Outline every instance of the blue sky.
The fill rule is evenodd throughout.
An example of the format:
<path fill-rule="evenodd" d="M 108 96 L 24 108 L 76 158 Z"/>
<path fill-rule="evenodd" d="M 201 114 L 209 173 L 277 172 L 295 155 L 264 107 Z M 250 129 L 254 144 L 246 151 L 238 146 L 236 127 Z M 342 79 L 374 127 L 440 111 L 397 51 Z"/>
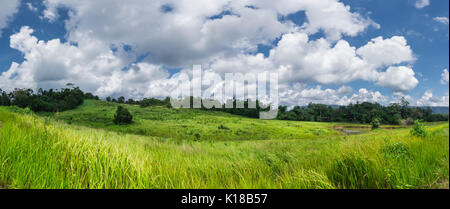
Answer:
<path fill-rule="evenodd" d="M 111 51 L 113 59 L 117 59 L 117 63 L 104 70 L 116 67 L 123 71 L 135 69 L 140 72 L 144 71 L 158 80 L 154 82 L 162 85 L 164 79 L 169 79 L 174 74 L 189 68 L 192 64 L 209 63 L 214 66 L 213 60 L 223 59 L 225 64 L 235 57 L 263 53 L 266 60 L 270 60 L 270 50 L 281 49 L 279 43 L 295 26 L 290 25 L 290 30 L 279 29 L 291 22 L 300 27 L 307 23 L 311 23 L 305 30 L 296 32 L 307 34 L 310 42 L 325 38 L 333 48 L 339 40 L 347 41 L 351 47 L 359 48 L 364 46 L 374 38 L 381 36 L 386 40 L 398 35 L 405 39 L 416 59 L 392 64 L 393 67 L 404 66 L 414 70 L 414 76 L 419 82 L 415 87 L 400 91 L 394 86 L 403 84 L 389 81 L 384 82 L 361 78 L 339 81 L 323 81 L 314 77 L 297 76 L 297 80 L 286 81 L 286 85 L 292 87 L 300 83 L 302 93 L 285 100 L 288 104 L 295 104 L 297 100 L 305 101 L 310 99 L 314 102 L 316 97 L 307 94 L 308 90 L 317 89 L 335 91 L 343 87 L 351 87 L 354 92 L 345 95 L 348 101 L 356 101 L 350 98 L 359 98 L 358 90 L 365 89 L 372 93 L 378 92 L 387 99 L 374 102 L 388 103 L 395 100 L 394 95 L 400 94 L 407 97 L 419 104 L 442 105 L 448 104 L 448 76 L 447 83 L 441 82 L 444 69 L 449 69 L 449 27 L 448 23 L 449 11 L 449 1 L 441 0 L 431 0 L 421 8 L 416 7 L 417 0 L 398 0 L 394 1 L 374 0 L 345 0 L 337 3 L 352 7 L 349 12 L 358 15 L 367 22 L 363 29 L 352 31 L 347 28 L 335 28 L 329 25 L 317 25 L 318 31 L 310 32 L 315 23 L 309 20 L 306 13 L 313 14 L 317 5 L 301 7 L 296 11 L 285 12 L 280 8 L 276 19 L 280 24 L 279 28 L 269 26 L 268 18 L 265 23 L 252 22 L 237 6 L 229 4 L 214 16 L 205 11 L 199 11 L 195 14 L 208 14 L 211 20 L 224 20 L 233 16 L 241 21 L 242 31 L 250 24 L 260 24 L 259 29 L 268 33 L 262 35 L 258 33 L 232 31 L 225 25 L 212 29 L 220 33 L 203 37 L 210 45 L 199 50 L 196 44 L 181 40 L 180 36 L 189 40 L 196 40 L 189 34 L 181 31 L 178 38 L 172 38 L 162 33 L 158 36 L 161 25 L 154 21 L 147 23 L 148 19 L 130 19 L 130 25 L 135 21 L 142 24 L 142 28 L 133 27 L 131 33 L 143 33 L 146 26 L 150 28 L 148 32 L 157 35 L 141 36 L 134 34 L 124 34 L 129 26 L 125 26 L 121 29 L 118 24 L 110 34 L 97 28 L 108 27 L 114 20 L 109 19 L 117 16 L 104 16 L 95 21 L 93 14 L 99 13 L 105 9 L 114 10 L 115 3 L 103 6 L 100 2 L 92 7 L 84 12 L 85 16 L 80 16 L 84 7 L 80 4 L 54 0 L 45 5 L 42 1 L 21 0 L 16 12 L 6 17 L 6 25 L 2 30 L 0 41 L 0 73 L 10 71 L 13 62 L 19 65 L 16 75 L 27 69 L 36 75 L 41 67 L 38 63 L 48 63 L 46 55 L 33 61 L 24 59 L 28 52 L 30 57 L 34 51 L 23 51 L 10 47 L 11 35 L 22 33 L 25 25 L 33 31 L 30 35 L 45 43 L 58 38 L 64 47 L 72 46 L 86 53 L 84 40 L 99 40 L 99 49 L 105 46 L 105 52 L 98 52 L 100 58 Z M 158 91 L 161 85 L 149 91 L 144 84 L 128 88 L 126 83 L 136 83 L 136 75 L 133 81 L 122 81 L 112 86 L 97 86 L 93 83 L 77 82 L 81 87 L 103 96 L 126 94 L 131 97 L 156 96 L 165 96 Z M 29 87 L 22 82 L 31 82 L 30 87 L 56 87 L 69 79 L 68 75 L 77 70 L 69 67 L 60 81 L 45 79 L 41 80 L 26 78 L 12 82 L 14 76 L 4 76 L 0 88 L 8 89 L 6 85 L 19 85 L 16 87 Z M 185 11 L 179 11 L 184 6 L 169 1 L 158 6 L 155 11 L 159 11 L 162 15 L 183 14 L 186 18 Z M 240 40 L 251 40 L 244 46 L 234 47 L 240 42 L 229 39 L 229 34 L 241 34 Z M 250 7 L 257 11 L 263 10 L 272 12 L 272 8 L 262 4 Z M 98 62 L 98 57 L 91 60 L 79 61 L 87 66 L 91 66 Z M 434 95 L 428 99 L 444 101 L 418 101 L 428 93 Z M 329 32 L 339 30 L 338 40 L 333 40 Z M 296 69 L 292 67 L 293 72 L 309 72 L 315 69 Z M 114 76 L 110 75 L 96 82 L 115 80 Z M 341 94 L 337 99 L 323 103 L 343 102 Z M 385 72 L 388 66 L 377 68 L 378 72 Z M 171 24 L 172 19 L 164 19 L 164 24 Z M 46 73 L 51 73 L 58 70 L 50 68 Z M 218 44 L 222 39 L 231 43 Z M 276 63 L 278 67 L 287 63 Z M 140 87 L 148 90 L 139 92 Z M 125 46 L 117 50 L 117 45 Z M 317 95 L 325 95 L 320 90 Z M 203 19 L 203 28 L 207 25 Z M 74 13 L 71 18 L 69 11 Z M 161 71 L 154 71 L 155 67 Z M 11 2 L 19 0 L 6 0 Z M 306 66 L 302 63 L 300 68 Z M 185 49 L 194 46 L 193 49 Z"/>

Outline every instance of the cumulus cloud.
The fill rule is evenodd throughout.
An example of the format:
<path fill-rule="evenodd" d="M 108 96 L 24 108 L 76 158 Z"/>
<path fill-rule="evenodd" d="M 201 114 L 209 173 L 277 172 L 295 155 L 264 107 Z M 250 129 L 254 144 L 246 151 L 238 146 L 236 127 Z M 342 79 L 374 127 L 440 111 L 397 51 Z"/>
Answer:
<path fill-rule="evenodd" d="M 415 75 L 414 71 L 410 68 L 402 66 L 398 67 L 389 67 L 386 72 L 384 72 L 380 73 L 379 80 L 377 84 L 379 85 L 388 87 L 396 91 L 406 92 L 411 90 L 417 86 L 419 82 L 415 76 Z"/>
<path fill-rule="evenodd" d="M 380 28 L 380 25 L 376 23 L 369 18 L 363 18 L 360 14 L 352 12 L 350 6 L 345 5 L 341 2 L 333 0 L 323 0 L 319 1 L 313 0 L 302 0 L 304 1 L 293 0 L 269 1 L 257 1 L 256 5 L 265 8 L 275 8 L 280 14 L 285 15 L 299 11 L 304 11 L 309 21 L 301 27 L 309 34 L 313 34 L 321 30 L 323 30 L 329 40 L 334 41 L 339 40 L 343 35 L 350 36 L 354 36 L 363 31 L 368 27 Z"/>
<path fill-rule="evenodd" d="M 310 41 L 305 33 L 291 33 L 283 36 L 277 47 L 271 50 L 269 59 L 278 67 L 281 74 L 281 79 L 288 81 L 311 82 L 317 82 L 323 84 L 341 84 L 359 79 L 370 80 L 376 79 L 373 75 L 373 69 L 365 67 L 366 63 L 360 58 L 356 56 L 355 47 L 350 46 L 347 41 L 341 40 L 334 45 L 324 39 Z"/>
<path fill-rule="evenodd" d="M 256 50 L 258 44 L 268 44 L 285 33 L 298 30 L 302 30 L 311 35 L 323 29 L 330 40 L 336 40 L 343 35 L 354 36 L 363 31 L 371 25 L 379 26 L 368 18 L 361 17 L 358 13 L 351 12 L 349 7 L 336 0 L 326 0 L 322 1 L 308 0 L 301 1 L 295 0 L 272 1 L 268 0 L 257 1 L 251 0 L 219 0 L 215 1 L 203 0 L 198 0 L 194 2 L 187 0 L 173 0 L 167 1 L 157 0 L 149 2 L 142 0 L 130 1 L 125 8 L 121 0 L 99 0 L 95 1 L 85 0 L 76 1 L 68 0 L 45 0 L 46 8 L 43 15 L 50 20 L 58 19 L 58 8 L 64 7 L 71 10 L 71 17 L 67 24 L 69 40 L 75 42 L 80 39 L 79 34 L 87 34 L 110 44 L 127 44 L 133 47 L 133 52 L 139 55 L 147 53 L 152 54 L 145 60 L 154 63 L 175 66 L 182 66 L 188 63 L 198 63 L 209 62 L 212 57 L 219 56 L 234 56 L 243 52 L 251 52 Z M 301 27 L 295 25 L 289 21 L 280 21 L 279 17 L 288 15 L 300 11 L 305 11 L 309 21 Z M 163 6 L 172 8 L 169 10 L 161 10 Z"/>
<path fill-rule="evenodd" d="M 426 7 L 430 5 L 430 0 L 416 0 L 415 5 L 416 8 L 420 9 Z"/>
<path fill-rule="evenodd" d="M 12 15 L 13 15 L 17 12 L 20 1 L 18 0 L 2 0 L 1 4 L 0 15 L 0 39 L 2 36 L 2 29 L 4 29 L 7 25 L 8 23 L 11 19 Z"/>
<path fill-rule="evenodd" d="M 420 99 L 416 101 L 416 106 L 449 106 L 449 92 L 446 92 L 446 94 L 444 96 L 440 97 L 434 95 L 432 91 L 429 90 L 424 93 L 424 94 Z"/>
<path fill-rule="evenodd" d="M 212 63 L 211 68 L 220 73 L 231 72 L 259 72 L 263 70 L 275 69 L 279 72 L 280 82 L 285 83 L 299 82 L 304 83 L 337 84 L 343 84 L 357 80 L 362 80 L 370 82 L 378 82 L 379 85 L 386 86 L 396 91 L 408 91 L 417 86 L 418 82 L 414 75 L 414 71 L 410 68 L 405 72 L 404 67 L 400 67 L 398 73 L 394 68 L 390 68 L 385 72 L 382 71 L 387 67 L 394 65 L 415 62 L 415 57 L 411 49 L 404 37 L 397 36 L 387 39 L 380 37 L 374 39 L 365 45 L 358 49 L 352 46 L 345 40 L 340 40 L 334 45 L 325 39 L 310 40 L 306 33 L 298 32 L 294 32 L 283 35 L 277 46 L 270 51 L 269 57 L 265 58 L 262 54 L 239 56 L 227 59 L 220 59 Z M 401 80 L 390 79 L 395 75 L 403 76 Z"/>
<path fill-rule="evenodd" d="M 298 33 L 284 35 L 277 47 L 270 51 L 270 58 L 280 69 L 281 77 L 288 81 L 317 82 L 323 84 L 340 84 L 350 82 L 356 80 L 362 80 L 374 82 L 380 79 L 386 81 L 386 75 L 391 74 L 392 70 L 380 74 L 379 70 L 383 67 L 406 62 L 413 62 L 415 59 L 411 49 L 407 44 L 405 38 L 396 36 L 389 39 L 385 39 L 378 37 L 360 48 L 352 47 L 347 41 L 341 40 L 334 45 L 324 39 L 320 39 L 315 41 L 309 41 L 307 34 Z M 398 87 L 391 82 L 388 86 L 396 90 L 400 89 L 411 90 L 415 85 L 401 83 L 406 80 L 401 80 L 395 84 L 401 85 L 405 85 L 409 88 L 402 87 Z M 384 81 L 379 81 L 380 85 L 386 86 Z"/>
<path fill-rule="evenodd" d="M 85 90 L 93 92 L 101 96 L 107 96 L 117 94 L 132 95 L 133 90 L 142 89 L 146 89 L 149 81 L 168 77 L 169 73 L 162 69 L 161 67 L 143 63 L 139 63 L 131 65 L 129 70 L 125 71 L 120 70 L 127 66 L 123 59 L 120 59 L 109 47 L 101 42 L 86 39 L 75 46 L 68 43 L 61 43 L 59 39 L 54 39 L 47 42 L 38 39 L 32 35 L 33 29 L 26 27 L 22 27 L 20 32 L 11 36 L 10 47 L 18 50 L 24 54 L 25 61 L 22 63 L 13 63 L 10 69 L 0 75 L 0 88 L 11 90 L 16 87 L 21 88 L 58 88 L 63 86 L 67 83 L 74 83 L 80 86 Z"/>
<path fill-rule="evenodd" d="M 352 88 L 347 86 L 343 86 L 338 89 L 324 89 L 320 86 L 316 86 L 315 88 L 308 88 L 301 84 L 297 83 L 291 86 L 284 86 L 280 88 L 280 93 L 281 103 L 287 105 L 291 107 L 299 105 L 299 106 L 303 106 L 307 105 L 312 102 L 313 103 L 331 105 L 346 105 L 365 102 L 380 103 L 385 103 L 389 97 L 384 96 L 378 91 L 374 91 L 368 90 L 364 88 L 359 89 L 357 92 L 353 92 Z"/>
<path fill-rule="evenodd" d="M 0 88 L 6 89 L 14 87 L 31 88 L 59 88 L 70 82 L 102 97 L 124 95 L 132 98 L 155 97 L 166 97 L 178 84 L 177 77 L 188 74 L 193 64 L 202 64 L 211 74 L 238 73 L 256 73 L 267 71 L 279 73 L 283 99 L 290 104 L 300 104 L 312 102 L 331 104 L 346 104 L 367 101 L 384 103 L 388 98 L 377 91 L 361 89 L 356 92 L 345 84 L 353 81 L 361 80 L 388 87 L 396 91 L 407 92 L 418 85 L 413 69 L 407 67 L 416 59 L 405 37 L 397 36 L 389 38 L 378 37 L 359 48 L 340 38 L 357 35 L 369 27 L 380 28 L 375 22 L 352 11 L 351 8 L 336 0 L 282 0 L 278 1 L 264 0 L 259 1 L 249 0 L 238 1 L 230 0 L 199 0 L 194 3 L 190 0 L 148 1 L 140 0 L 130 1 L 125 8 L 120 0 L 77 0 L 46 0 L 43 16 L 52 22 L 58 19 L 58 8 L 68 8 L 70 17 L 66 22 L 68 43 L 58 39 L 43 41 L 33 35 L 33 29 L 24 26 L 18 33 L 11 36 L 11 47 L 23 53 L 25 61 L 21 63 L 12 63 L 10 69 L 0 75 Z M 304 10 L 307 20 L 303 25 L 297 25 L 280 17 Z M 279 39 L 267 57 L 262 54 L 255 54 L 259 44 L 270 44 Z M 306 88 L 309 84 L 322 85 L 334 84 L 342 87 L 338 89 Z M 325 37 L 311 40 L 309 36 L 323 30 Z M 166 69 L 173 67 L 182 68 L 179 74 L 171 75 Z"/>
<path fill-rule="evenodd" d="M 441 81 L 440 79 L 441 84 L 446 85 L 444 84 L 449 84 L 449 71 L 446 69 L 444 69 L 441 75 Z"/>
<path fill-rule="evenodd" d="M 374 67 L 387 66 L 398 64 L 405 62 L 411 62 L 416 61 L 412 51 L 405 38 L 401 36 L 395 36 L 389 39 L 383 39 L 383 37 L 378 37 L 373 39 L 368 43 L 362 47 L 357 50 L 357 54 L 359 55 L 370 64 L 374 65 Z"/>

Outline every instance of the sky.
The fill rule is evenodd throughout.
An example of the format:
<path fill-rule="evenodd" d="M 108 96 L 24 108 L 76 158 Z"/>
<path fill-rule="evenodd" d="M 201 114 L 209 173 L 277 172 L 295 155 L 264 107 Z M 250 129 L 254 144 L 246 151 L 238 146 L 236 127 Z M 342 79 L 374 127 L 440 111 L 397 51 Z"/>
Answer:
<path fill-rule="evenodd" d="M 1 0 L 0 19 L 0 89 L 10 91 L 16 88 L 46 89 L 63 87 L 68 83 L 73 83 L 85 91 L 91 92 L 103 98 L 108 96 L 141 99 L 145 97 L 166 97 L 179 85 L 177 78 L 184 73 L 190 74 L 193 65 L 202 65 L 206 77 L 228 73 L 259 73 L 264 71 L 277 72 L 279 76 L 279 98 L 281 103 L 288 106 L 305 105 L 311 102 L 334 105 L 345 105 L 358 102 L 375 102 L 387 105 L 404 97 L 414 106 L 449 106 L 449 0 L 321 0 L 214 0 L 155 0 L 151 1 L 139 0 L 122 1 L 118 0 L 42 0 Z"/>

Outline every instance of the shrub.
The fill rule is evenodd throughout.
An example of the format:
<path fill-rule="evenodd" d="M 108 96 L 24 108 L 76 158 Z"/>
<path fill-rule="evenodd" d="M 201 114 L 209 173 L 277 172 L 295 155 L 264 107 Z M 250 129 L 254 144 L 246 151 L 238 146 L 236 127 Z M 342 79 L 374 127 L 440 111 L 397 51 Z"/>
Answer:
<path fill-rule="evenodd" d="M 25 107 L 27 108 L 24 108 L 24 113 L 27 114 L 32 114 L 33 112 L 29 107 Z"/>
<path fill-rule="evenodd" d="M 414 125 L 410 132 L 412 136 L 425 137 L 429 134 L 428 133 L 424 125 L 418 120 L 416 120 L 415 122 L 414 120 Z"/>
<path fill-rule="evenodd" d="M 372 130 L 378 129 L 380 127 L 381 123 L 380 119 L 378 118 L 374 118 L 371 123 L 372 126 Z"/>
<path fill-rule="evenodd" d="M 401 142 L 399 142 L 392 144 L 391 142 L 387 141 L 385 145 L 383 146 L 381 150 L 384 156 L 387 157 L 392 157 L 396 159 L 404 157 L 409 155 L 409 151 L 408 147 L 405 143 Z"/>
<path fill-rule="evenodd" d="M 118 106 L 116 113 L 114 117 L 114 123 L 119 125 L 122 124 L 131 124 L 132 122 L 133 117 L 129 111 L 125 108 L 121 106 Z"/>

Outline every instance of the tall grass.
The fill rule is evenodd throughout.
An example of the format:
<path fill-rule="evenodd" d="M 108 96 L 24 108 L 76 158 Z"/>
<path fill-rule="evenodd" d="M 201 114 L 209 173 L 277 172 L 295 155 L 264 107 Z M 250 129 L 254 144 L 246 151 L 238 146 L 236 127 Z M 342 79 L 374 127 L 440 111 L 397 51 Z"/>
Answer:
<path fill-rule="evenodd" d="M 448 124 L 430 127 L 430 135 L 424 138 L 410 137 L 408 129 L 394 130 L 377 130 L 367 134 L 356 136 L 328 136 L 318 139 L 287 140 L 283 139 L 231 141 L 187 141 L 181 142 L 164 138 L 133 135 L 64 124 L 50 119 L 30 114 L 12 113 L 0 107 L 0 188 L 173 188 L 317 188 L 321 189 L 332 188 L 448 188 L 449 170 L 449 145 Z"/>

